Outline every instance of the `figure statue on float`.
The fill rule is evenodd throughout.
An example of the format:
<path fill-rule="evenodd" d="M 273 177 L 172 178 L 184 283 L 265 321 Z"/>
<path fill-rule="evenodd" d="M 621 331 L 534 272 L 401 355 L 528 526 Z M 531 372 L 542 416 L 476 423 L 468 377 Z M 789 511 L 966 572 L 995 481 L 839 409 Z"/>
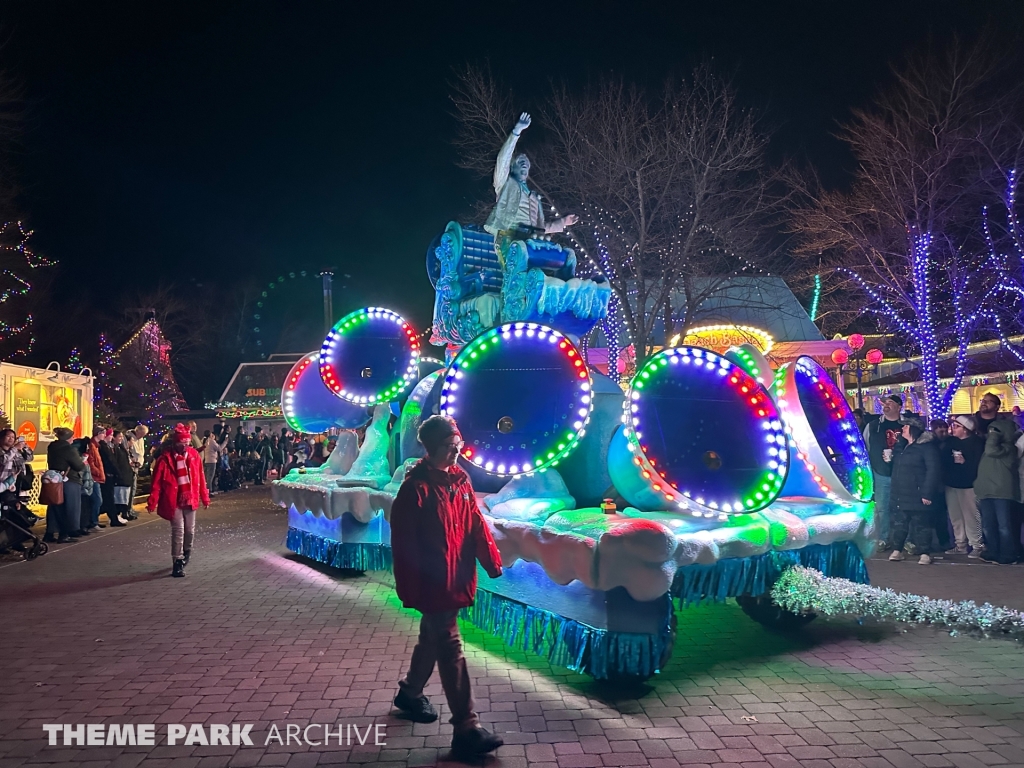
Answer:
<path fill-rule="evenodd" d="M 499 152 L 494 173 L 493 184 L 496 195 L 496 203 L 484 226 L 486 231 L 498 237 L 505 236 L 515 239 L 524 239 L 541 235 L 559 233 L 578 222 L 578 218 L 574 213 L 545 223 L 541 196 L 527 185 L 531 162 L 525 153 L 514 154 L 520 135 L 532 124 L 531 116 L 524 111 Z"/>

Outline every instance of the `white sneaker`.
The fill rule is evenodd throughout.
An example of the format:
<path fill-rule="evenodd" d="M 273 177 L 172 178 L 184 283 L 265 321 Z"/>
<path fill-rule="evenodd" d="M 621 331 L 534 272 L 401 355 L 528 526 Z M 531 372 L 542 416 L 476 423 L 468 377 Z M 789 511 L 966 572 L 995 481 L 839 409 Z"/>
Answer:
<path fill-rule="evenodd" d="M 903 553 L 899 550 L 894 550 L 890 555 L 888 559 L 890 561 L 902 561 L 905 559 Z"/>
<path fill-rule="evenodd" d="M 968 555 L 968 559 L 980 559 L 984 553 L 985 550 L 982 548 L 974 548 Z"/>
<path fill-rule="evenodd" d="M 930 555 L 926 554 L 922 554 L 919 559 L 918 564 L 924 565 L 928 565 L 932 564 L 932 559 Z"/>

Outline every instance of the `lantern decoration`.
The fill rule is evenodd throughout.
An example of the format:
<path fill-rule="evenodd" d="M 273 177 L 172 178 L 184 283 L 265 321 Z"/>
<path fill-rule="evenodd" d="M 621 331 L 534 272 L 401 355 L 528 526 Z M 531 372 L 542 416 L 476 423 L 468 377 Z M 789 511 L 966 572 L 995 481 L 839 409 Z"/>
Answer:
<path fill-rule="evenodd" d="M 831 354 L 831 361 L 838 366 L 845 365 L 849 359 L 849 353 L 843 349 L 836 349 Z"/>
<path fill-rule="evenodd" d="M 497 476 L 515 476 L 542 471 L 555 466 L 573 451 L 584 434 L 592 409 L 592 384 L 589 370 L 579 351 L 564 334 L 537 323 L 514 322 L 505 324 L 481 334 L 460 351 L 445 374 L 440 400 L 440 412 L 456 419 L 465 442 L 460 459 Z"/>
<path fill-rule="evenodd" d="M 281 410 L 288 426 L 297 432 L 320 433 L 334 427 L 353 428 L 365 424 L 371 417 L 366 407 L 339 400 L 324 384 L 315 365 L 319 354 L 314 352 L 307 355 L 295 364 L 289 372 L 282 388 Z"/>
<path fill-rule="evenodd" d="M 742 367 L 715 353 L 701 348 L 682 347 L 660 351 L 636 374 L 627 393 L 622 427 L 609 447 L 609 470 L 615 486 L 632 505 L 647 511 L 678 509 L 698 517 L 720 517 L 763 509 L 780 494 L 789 463 L 789 453 L 781 417 L 769 391 Z"/>
<path fill-rule="evenodd" d="M 354 403 L 372 405 L 397 399 L 419 378 L 418 369 L 420 345 L 416 331 L 399 315 L 387 309 L 372 307 L 352 312 L 341 319 L 327 335 L 319 355 L 319 372 L 324 383 L 336 396 Z"/>
<path fill-rule="evenodd" d="M 790 439 L 790 449 L 794 457 L 792 471 L 784 489 L 786 496 L 822 496 L 838 502 L 869 501 L 873 494 L 873 482 L 867 450 L 855 419 L 844 396 L 825 370 L 811 358 L 805 356 L 778 369 L 775 380 L 776 400 Z"/>
<path fill-rule="evenodd" d="M 872 348 L 867 351 L 865 357 L 868 363 L 875 365 L 880 364 L 884 358 L 884 354 L 880 349 Z"/>
<path fill-rule="evenodd" d="M 852 350 L 857 351 L 861 349 L 865 344 L 865 339 L 863 335 L 855 333 L 848 336 L 847 343 Z"/>

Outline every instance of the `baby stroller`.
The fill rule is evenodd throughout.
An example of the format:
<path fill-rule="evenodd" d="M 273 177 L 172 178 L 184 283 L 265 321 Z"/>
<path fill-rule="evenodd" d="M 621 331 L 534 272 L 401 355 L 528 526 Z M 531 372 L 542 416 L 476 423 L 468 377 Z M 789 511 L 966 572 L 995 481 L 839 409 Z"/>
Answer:
<path fill-rule="evenodd" d="M 35 535 L 31 532 L 31 528 L 39 519 L 22 504 L 17 494 L 11 490 L 0 493 L 0 548 L 9 548 L 22 551 L 26 560 L 31 560 L 47 553 L 48 547 L 41 537 Z"/>
<path fill-rule="evenodd" d="M 228 455 L 224 454 L 221 459 L 217 474 L 217 481 L 218 489 L 222 492 L 230 491 L 240 487 L 240 482 L 239 473 L 236 467 L 232 463 Z"/>

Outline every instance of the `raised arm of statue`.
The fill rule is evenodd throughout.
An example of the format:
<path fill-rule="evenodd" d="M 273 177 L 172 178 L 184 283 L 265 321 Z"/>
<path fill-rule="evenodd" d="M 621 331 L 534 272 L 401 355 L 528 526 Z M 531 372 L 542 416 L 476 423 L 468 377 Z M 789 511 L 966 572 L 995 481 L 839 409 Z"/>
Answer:
<path fill-rule="evenodd" d="M 530 114 L 523 112 L 516 125 L 502 146 L 497 157 L 493 180 L 493 184 L 496 195 L 500 195 L 502 189 L 508 180 L 510 173 L 511 163 L 518 140 L 523 130 L 529 127 L 531 123 Z"/>

